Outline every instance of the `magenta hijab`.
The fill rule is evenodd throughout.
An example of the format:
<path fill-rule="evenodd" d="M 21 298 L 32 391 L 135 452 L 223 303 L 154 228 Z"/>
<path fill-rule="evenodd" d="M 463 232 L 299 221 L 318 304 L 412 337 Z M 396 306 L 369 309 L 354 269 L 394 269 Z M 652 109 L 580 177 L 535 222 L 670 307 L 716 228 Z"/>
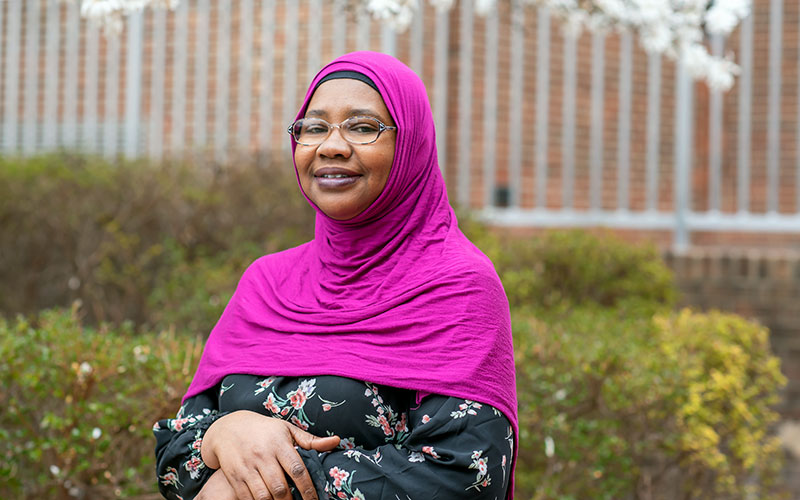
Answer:
<path fill-rule="evenodd" d="M 508 301 L 491 261 L 461 233 L 449 202 L 437 159 L 434 123 L 424 84 L 415 73 L 393 56 L 372 52 L 354 52 L 340 57 L 323 68 L 312 82 L 296 118 L 302 118 L 318 82 L 332 72 L 353 71 L 367 76 L 377 87 L 397 127 L 395 153 L 387 184 L 377 199 L 363 213 L 347 221 L 335 221 L 316 208 L 315 239 L 300 246 L 259 258 L 244 273 L 233 296 L 207 341 L 200 364 L 184 400 L 218 384 L 228 374 L 294 376 L 335 375 L 418 391 L 418 399 L 430 393 L 474 400 L 497 407 L 510 421 L 517 436 L 517 408 L 514 363 Z"/>

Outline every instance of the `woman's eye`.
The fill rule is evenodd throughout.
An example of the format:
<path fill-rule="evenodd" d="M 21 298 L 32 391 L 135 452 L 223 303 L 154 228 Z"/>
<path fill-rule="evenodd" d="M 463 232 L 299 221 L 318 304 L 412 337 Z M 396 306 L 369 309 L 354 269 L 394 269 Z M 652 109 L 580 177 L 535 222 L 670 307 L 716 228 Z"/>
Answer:
<path fill-rule="evenodd" d="M 362 134 L 373 134 L 379 130 L 379 126 L 375 123 L 367 122 L 359 122 L 349 125 L 349 130 L 355 133 Z"/>
<path fill-rule="evenodd" d="M 303 133 L 308 134 L 326 134 L 328 130 L 327 127 L 325 127 L 321 125 L 311 125 L 303 128 Z"/>

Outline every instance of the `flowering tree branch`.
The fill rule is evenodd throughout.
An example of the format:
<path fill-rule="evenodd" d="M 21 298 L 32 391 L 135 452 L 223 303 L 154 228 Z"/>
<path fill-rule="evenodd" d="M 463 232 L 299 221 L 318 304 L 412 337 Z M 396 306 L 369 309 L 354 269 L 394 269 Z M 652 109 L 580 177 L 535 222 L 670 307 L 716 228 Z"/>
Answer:
<path fill-rule="evenodd" d="M 719 57 L 709 54 L 706 43 L 708 36 L 727 36 L 751 13 L 752 0 L 458 0 L 474 2 L 478 14 L 486 14 L 497 7 L 499 2 L 520 2 L 526 5 L 547 7 L 552 15 L 565 21 L 566 31 L 576 37 L 584 28 L 593 31 L 628 30 L 637 34 L 642 47 L 649 53 L 657 53 L 682 62 L 691 75 L 699 79 L 704 79 L 712 88 L 724 90 L 730 88 L 739 69 L 729 56 Z M 84 16 L 102 23 L 107 30 L 117 31 L 121 30 L 123 17 L 131 12 L 149 7 L 175 8 L 181 0 L 68 0 L 81 2 L 81 11 Z M 399 31 L 406 30 L 424 0 L 345 0 L 349 8 L 363 9 L 375 18 Z M 456 0 L 426 0 L 438 9 L 446 11 L 454 6 Z"/>

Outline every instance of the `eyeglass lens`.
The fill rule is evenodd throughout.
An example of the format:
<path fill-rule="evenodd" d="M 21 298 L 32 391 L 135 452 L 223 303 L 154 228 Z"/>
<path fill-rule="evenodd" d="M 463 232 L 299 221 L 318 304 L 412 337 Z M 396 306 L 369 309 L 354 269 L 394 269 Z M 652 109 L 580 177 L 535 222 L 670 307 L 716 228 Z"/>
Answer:
<path fill-rule="evenodd" d="M 344 139 L 355 144 L 367 144 L 376 141 L 381 131 L 381 125 L 378 120 L 368 117 L 351 117 L 339 124 L 340 131 Z M 316 145 L 325 141 L 335 126 L 322 119 L 314 118 L 307 118 L 296 121 L 293 128 L 295 139 L 298 143 L 308 145 Z"/>

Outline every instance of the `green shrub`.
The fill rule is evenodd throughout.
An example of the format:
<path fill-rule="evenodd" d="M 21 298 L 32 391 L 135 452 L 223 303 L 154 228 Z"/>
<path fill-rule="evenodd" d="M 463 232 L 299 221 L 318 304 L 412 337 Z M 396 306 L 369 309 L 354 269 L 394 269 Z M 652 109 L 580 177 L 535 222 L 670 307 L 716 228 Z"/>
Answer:
<path fill-rule="evenodd" d="M 92 329 L 82 327 L 74 310 L 44 311 L 32 322 L 19 317 L 13 324 L 0 319 L 0 408 L 0 479 L 0 498 L 114 498 L 155 491 L 152 424 L 157 418 L 173 415 L 196 367 L 202 347 L 202 339 L 161 335 L 133 335 L 129 327 Z"/>
<path fill-rule="evenodd" d="M 147 297 L 148 323 L 159 329 L 176 327 L 183 331 L 206 335 L 218 320 L 234 291 L 239 278 L 250 263 L 263 254 L 263 250 L 259 245 L 243 243 L 240 247 L 221 254 L 190 258 L 185 255 L 186 251 L 176 245 L 168 245 L 169 251 L 164 271 L 156 279 L 152 290 Z"/>
<path fill-rule="evenodd" d="M 550 230 L 529 238 L 499 237 L 491 232 L 483 225 L 468 217 L 461 216 L 459 220 L 462 228 L 472 241 L 490 257 L 503 283 L 512 307 L 532 308 L 539 313 L 561 312 L 573 306 L 593 304 L 604 307 L 616 306 L 624 302 L 635 302 L 641 305 L 675 306 L 676 289 L 672 272 L 664 263 L 654 245 L 627 243 L 609 232 L 595 234 L 581 230 Z"/>
<path fill-rule="evenodd" d="M 66 306 L 79 298 L 85 305 L 88 321 L 108 321 L 119 324 L 128 319 L 139 325 L 153 325 L 152 318 L 167 318 L 158 302 L 165 297 L 183 302 L 198 299 L 196 287 L 206 287 L 203 275 L 175 290 L 176 272 L 206 270 L 221 263 L 231 273 L 222 284 L 218 271 L 209 276 L 211 306 L 197 303 L 189 308 L 217 310 L 217 290 L 232 289 L 249 259 L 303 242 L 313 236 L 313 212 L 299 193 L 289 159 L 245 157 L 229 165 L 194 163 L 157 164 L 140 161 L 113 163 L 93 157 L 59 154 L 24 159 L 0 157 L 0 290 L 0 313 L 10 317 L 17 313 L 30 314 L 47 307 Z M 169 290 L 159 290 L 160 286 L 173 287 Z M 184 320 L 180 314 L 170 319 Z"/>
<path fill-rule="evenodd" d="M 612 309 L 578 308 L 559 320 L 548 323 L 516 314 L 514 326 L 521 428 L 516 497 L 523 499 L 713 498 L 718 499 L 781 499 L 776 483 L 780 468 L 780 447 L 769 431 L 777 416 L 770 408 L 783 381 L 777 359 L 769 354 L 766 330 L 734 315 L 683 311 L 647 318 Z M 92 500 L 155 492 L 152 426 L 154 420 L 174 414 L 199 359 L 203 340 L 171 333 L 133 335 L 129 328 L 83 327 L 73 311 L 45 311 L 33 320 L 0 321 L 0 403 L 4 409 L 0 416 L 0 498 L 69 498 L 70 490 Z"/>
<path fill-rule="evenodd" d="M 88 321 L 121 323 L 128 319 L 144 329 L 161 329 L 171 325 L 203 334 L 211 329 L 245 267 L 256 257 L 306 241 L 312 237 L 313 212 L 300 194 L 288 159 L 239 157 L 226 166 L 197 162 L 157 164 L 143 160 L 114 163 L 95 157 L 60 154 L 21 159 L 0 156 L 0 285 L 0 313 L 10 317 L 18 313 L 31 314 L 46 307 L 67 306 L 75 299 L 84 302 Z M 580 231 L 552 231 L 530 239 L 499 238 L 473 219 L 465 215 L 459 218 L 464 231 L 493 259 L 513 307 L 534 308 L 542 314 L 557 314 L 573 305 L 592 303 L 606 307 L 630 300 L 648 306 L 673 304 L 675 294 L 671 275 L 653 247 L 635 247 L 607 235 L 600 237 Z"/>
<path fill-rule="evenodd" d="M 579 308 L 551 323 L 517 316 L 514 326 L 520 411 L 521 443 L 518 468 L 518 497 L 528 499 L 712 498 L 716 499 L 781 498 L 777 485 L 782 457 L 777 440 L 769 432 L 778 415 L 770 408 L 778 401 L 778 391 L 784 383 L 777 358 L 770 354 L 766 329 L 734 315 L 684 311 L 648 317 L 629 314 L 621 309 Z"/>
<path fill-rule="evenodd" d="M 780 401 L 778 390 L 787 382 L 780 369 L 780 360 L 770 353 L 768 329 L 735 315 L 716 312 L 698 314 L 685 310 L 678 313 L 656 317 L 654 322 L 661 339 L 660 353 L 679 367 L 680 384 L 677 393 L 678 408 L 674 416 L 681 438 L 675 443 L 684 457 L 681 464 L 686 476 L 692 478 L 685 488 L 693 498 L 704 497 L 703 492 L 713 492 L 715 498 L 769 498 L 769 491 L 763 488 L 774 483 L 780 472 L 782 451 L 778 437 L 770 435 L 771 427 L 780 417 L 772 408 Z"/>

